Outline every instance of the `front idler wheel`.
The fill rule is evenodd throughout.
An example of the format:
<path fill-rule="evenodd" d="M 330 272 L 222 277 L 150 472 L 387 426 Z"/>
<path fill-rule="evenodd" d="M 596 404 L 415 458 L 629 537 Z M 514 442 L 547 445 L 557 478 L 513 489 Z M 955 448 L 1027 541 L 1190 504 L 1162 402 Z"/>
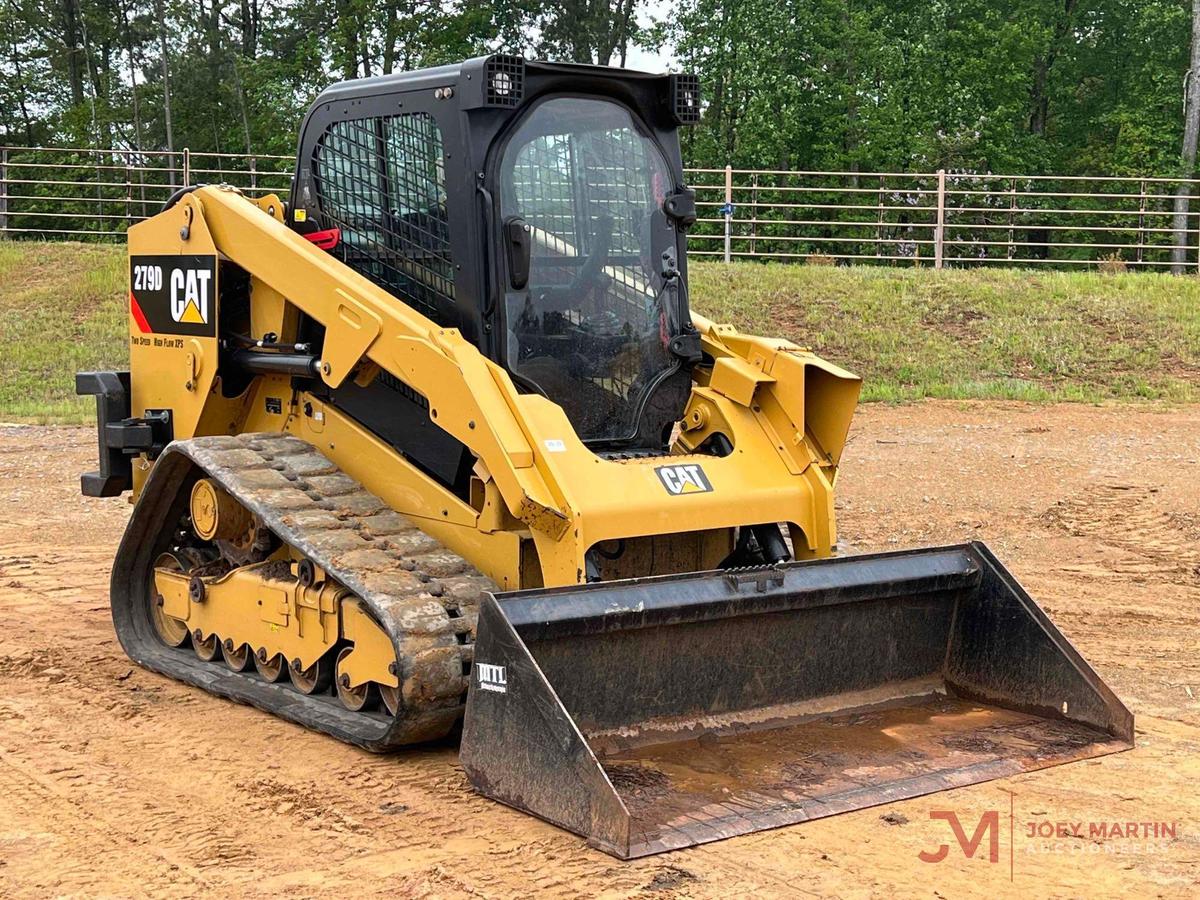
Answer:
<path fill-rule="evenodd" d="M 188 628 L 185 622 L 167 615 L 163 608 L 165 598 L 157 591 L 152 572 L 148 597 L 150 617 L 155 633 L 164 644 L 170 647 L 181 647 L 188 637 Z M 161 553 L 153 564 L 155 569 L 161 568 L 173 572 L 183 572 L 184 568 L 180 560 L 171 553 Z"/>

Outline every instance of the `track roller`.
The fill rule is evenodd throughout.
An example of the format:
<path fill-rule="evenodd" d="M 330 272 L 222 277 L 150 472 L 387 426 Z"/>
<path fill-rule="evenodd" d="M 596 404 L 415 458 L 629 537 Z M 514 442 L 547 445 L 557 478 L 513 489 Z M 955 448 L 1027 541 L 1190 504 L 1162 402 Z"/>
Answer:
<path fill-rule="evenodd" d="M 379 685 L 378 690 L 382 704 L 389 714 L 394 717 L 400 712 L 401 700 L 400 689 L 397 687 Z"/>
<path fill-rule="evenodd" d="M 303 694 L 309 695 L 327 692 L 333 681 L 333 663 L 328 653 L 307 668 L 302 669 L 299 659 L 294 660 L 288 669 L 290 678 L 294 687 Z"/>
<path fill-rule="evenodd" d="M 364 711 L 375 707 L 378 702 L 378 692 L 373 682 L 365 682 L 356 687 L 350 687 L 351 680 L 349 675 L 344 673 L 342 663 L 354 649 L 349 647 L 341 650 L 337 657 L 336 674 L 336 687 L 337 695 L 344 706 L 353 711 Z"/>
<path fill-rule="evenodd" d="M 282 654 L 276 654 L 268 658 L 268 654 L 265 648 L 261 648 L 254 654 L 254 666 L 260 676 L 265 680 L 271 683 L 278 683 L 286 677 L 288 667 L 285 659 Z"/>
<path fill-rule="evenodd" d="M 247 644 L 235 645 L 231 639 L 226 639 L 223 644 L 223 656 L 226 664 L 233 672 L 244 672 L 249 668 L 251 660 L 250 648 Z"/>
<path fill-rule="evenodd" d="M 200 659 L 206 662 L 211 662 L 217 659 L 220 654 L 220 644 L 216 635 L 214 634 L 204 638 L 200 630 L 196 629 L 192 634 L 192 646 L 195 653 Z"/>

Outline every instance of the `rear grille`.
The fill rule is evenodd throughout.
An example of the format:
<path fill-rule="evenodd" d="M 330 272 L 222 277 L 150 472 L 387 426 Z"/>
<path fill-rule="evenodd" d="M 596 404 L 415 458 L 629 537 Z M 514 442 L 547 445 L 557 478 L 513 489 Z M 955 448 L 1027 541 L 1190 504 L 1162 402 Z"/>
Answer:
<path fill-rule="evenodd" d="M 671 74 L 670 79 L 670 98 L 672 113 L 679 124 L 693 124 L 699 121 L 701 116 L 701 102 L 699 78 L 694 74 Z"/>

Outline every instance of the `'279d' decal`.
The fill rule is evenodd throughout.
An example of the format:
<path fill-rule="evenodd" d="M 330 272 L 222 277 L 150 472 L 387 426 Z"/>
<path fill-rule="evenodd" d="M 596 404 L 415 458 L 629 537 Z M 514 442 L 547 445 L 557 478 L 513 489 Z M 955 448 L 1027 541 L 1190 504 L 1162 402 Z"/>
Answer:
<path fill-rule="evenodd" d="M 173 255 L 136 255 L 130 257 L 130 311 L 138 329 L 143 333 L 167 334 L 211 337 L 216 335 L 217 258 L 213 256 Z"/>

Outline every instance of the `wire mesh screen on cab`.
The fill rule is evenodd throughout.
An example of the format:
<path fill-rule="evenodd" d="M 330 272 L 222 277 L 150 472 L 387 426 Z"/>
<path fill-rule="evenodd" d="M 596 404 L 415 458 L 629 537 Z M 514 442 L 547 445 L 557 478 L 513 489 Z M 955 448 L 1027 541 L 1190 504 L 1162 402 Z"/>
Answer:
<path fill-rule="evenodd" d="M 346 264 L 437 322 L 443 318 L 440 311 L 455 299 L 446 205 L 445 175 L 441 134 L 434 119 L 424 112 L 344 121 L 331 124 L 315 150 L 316 185 L 320 207 L 327 225 L 341 229 L 341 240 L 332 252 Z"/>

